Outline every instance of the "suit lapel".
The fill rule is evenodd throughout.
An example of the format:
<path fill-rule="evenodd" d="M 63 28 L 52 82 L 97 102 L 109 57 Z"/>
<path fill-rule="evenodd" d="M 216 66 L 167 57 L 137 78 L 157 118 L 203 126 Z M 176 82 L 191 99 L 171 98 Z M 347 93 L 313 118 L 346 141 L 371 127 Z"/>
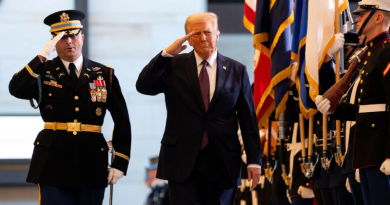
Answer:
<path fill-rule="evenodd" d="M 201 93 L 198 75 L 197 72 L 197 67 L 194 52 L 193 50 L 191 53 L 187 54 L 186 60 L 185 71 L 191 86 L 193 90 L 197 101 L 203 110 L 205 110 Z"/>
<path fill-rule="evenodd" d="M 74 86 L 72 81 L 64 65 L 59 57 L 57 57 L 53 59 L 53 63 L 51 67 L 51 72 L 54 78 L 56 78 L 58 83 L 66 86 L 72 89 L 74 89 Z"/>
<path fill-rule="evenodd" d="M 226 59 L 219 53 L 217 53 L 217 71 L 216 76 L 217 74 L 216 81 L 216 85 L 213 97 L 210 103 L 208 111 L 209 110 L 213 107 L 213 106 L 217 100 L 218 97 L 221 91 L 224 86 L 228 70 L 226 62 Z"/>
<path fill-rule="evenodd" d="M 87 67 L 90 71 L 92 68 L 92 66 L 91 61 L 83 56 L 83 66 L 80 74 L 79 79 L 76 86 L 76 90 L 80 88 L 87 83 L 91 81 L 92 77 L 92 72 L 87 70 Z"/>

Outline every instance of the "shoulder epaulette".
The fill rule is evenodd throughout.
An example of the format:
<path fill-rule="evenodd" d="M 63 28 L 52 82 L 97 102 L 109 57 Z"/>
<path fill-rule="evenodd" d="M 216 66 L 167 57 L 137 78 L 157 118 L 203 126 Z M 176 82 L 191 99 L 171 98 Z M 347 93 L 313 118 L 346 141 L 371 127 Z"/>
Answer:
<path fill-rule="evenodd" d="M 106 65 L 107 68 L 114 69 L 113 67 Z"/>

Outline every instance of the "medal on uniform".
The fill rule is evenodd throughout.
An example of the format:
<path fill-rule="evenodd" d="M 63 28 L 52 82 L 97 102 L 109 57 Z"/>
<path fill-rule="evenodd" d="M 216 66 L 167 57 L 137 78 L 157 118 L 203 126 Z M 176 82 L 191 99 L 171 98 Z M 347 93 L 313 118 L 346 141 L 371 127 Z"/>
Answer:
<path fill-rule="evenodd" d="M 104 104 L 107 100 L 107 93 L 106 84 L 104 80 L 101 80 L 102 86 L 101 92 L 102 94 L 102 101 Z"/>
<path fill-rule="evenodd" d="M 90 86 L 89 90 L 90 88 L 91 98 L 92 102 L 96 102 L 96 96 L 97 98 L 96 94 L 97 96 L 96 91 L 96 87 L 94 83 L 89 83 L 89 88 Z"/>
<path fill-rule="evenodd" d="M 102 77 L 100 76 L 99 75 L 98 80 L 94 80 L 94 83 L 97 89 L 96 96 L 97 94 L 97 101 L 100 102 L 101 102 L 101 80 L 100 82 L 99 77 Z"/>
<path fill-rule="evenodd" d="M 102 112 L 102 110 L 99 106 L 96 110 L 96 114 L 97 116 L 101 116 Z"/>

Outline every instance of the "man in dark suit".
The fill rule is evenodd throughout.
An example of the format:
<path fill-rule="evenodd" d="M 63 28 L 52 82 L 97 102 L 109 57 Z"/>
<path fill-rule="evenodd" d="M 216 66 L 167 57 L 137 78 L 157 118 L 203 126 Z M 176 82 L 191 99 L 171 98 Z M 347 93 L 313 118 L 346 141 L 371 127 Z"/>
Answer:
<path fill-rule="evenodd" d="M 167 119 L 165 132 L 161 142 L 161 146 L 157 177 L 168 180 L 172 205 L 203 204 L 233 204 L 237 186 L 241 184 L 240 176 L 241 160 L 241 150 L 237 133 L 239 121 L 247 157 L 248 169 L 248 177 L 252 182 L 252 190 L 256 185 L 260 178 L 261 153 L 260 140 L 253 99 L 250 84 L 245 66 L 218 53 L 216 47 L 219 36 L 216 14 L 210 13 L 197 13 L 189 16 L 186 21 L 185 28 L 187 35 L 177 40 L 170 46 L 153 58 L 140 74 L 136 86 L 139 92 L 148 95 L 156 95 L 164 92 L 167 111 Z M 182 44 L 186 41 L 195 49 L 187 54 L 178 54 L 187 47 Z"/>
<path fill-rule="evenodd" d="M 84 38 L 81 22 L 85 15 L 81 12 L 76 10 L 68 10 L 54 13 L 45 18 L 44 23 L 50 26 L 53 38 L 38 55 L 21 70 L 14 75 L 9 85 L 9 90 L 12 95 L 21 99 L 36 99 L 44 123 L 44 128 L 38 135 L 34 143 L 34 150 L 27 179 L 27 182 L 37 183 L 40 188 L 40 205 L 71 205 L 75 204 L 92 205 L 101 205 L 103 200 L 105 188 L 110 180 L 114 185 L 126 172 L 129 163 L 131 134 L 129 118 L 125 101 L 121 92 L 118 80 L 113 73 L 113 68 L 90 60 L 81 54 Z M 101 128 L 107 109 L 111 114 L 115 124 L 112 144 L 116 151 L 116 156 L 111 166 L 109 174 L 107 173 L 108 153 L 108 146 L 101 132 Z M 58 57 L 48 60 L 55 47 Z M 22 130 L 24 125 L 20 125 Z"/>

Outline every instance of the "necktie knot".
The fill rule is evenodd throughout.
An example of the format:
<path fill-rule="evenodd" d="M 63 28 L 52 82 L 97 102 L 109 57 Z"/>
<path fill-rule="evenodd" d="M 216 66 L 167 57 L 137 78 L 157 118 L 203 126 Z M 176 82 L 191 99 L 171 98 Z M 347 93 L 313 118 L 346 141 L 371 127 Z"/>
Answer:
<path fill-rule="evenodd" d="M 70 63 L 69 65 L 69 69 L 70 71 L 74 71 L 75 72 L 76 71 L 76 67 L 75 67 L 74 63 Z"/>
<path fill-rule="evenodd" d="M 203 60 L 201 64 L 202 64 L 202 68 L 206 68 L 206 67 L 208 64 L 207 60 Z"/>

